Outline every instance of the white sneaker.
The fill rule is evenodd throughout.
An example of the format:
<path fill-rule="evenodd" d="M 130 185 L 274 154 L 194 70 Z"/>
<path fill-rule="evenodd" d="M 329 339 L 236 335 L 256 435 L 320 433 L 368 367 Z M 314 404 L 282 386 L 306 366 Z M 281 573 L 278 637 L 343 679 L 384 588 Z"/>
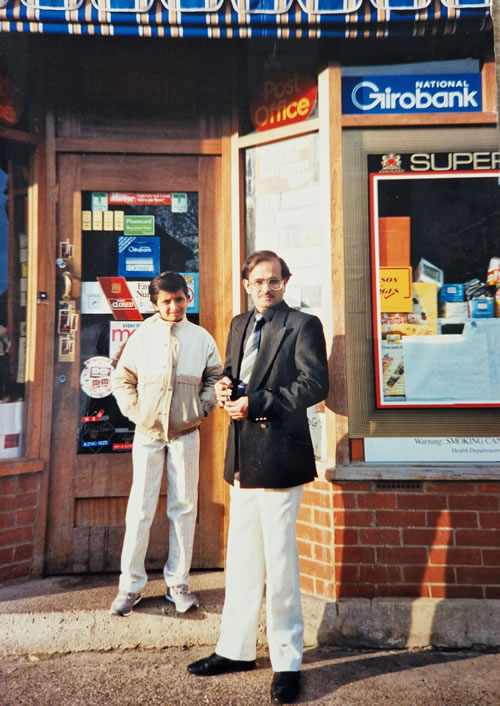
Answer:
<path fill-rule="evenodd" d="M 127 617 L 131 615 L 134 606 L 138 604 L 141 599 L 141 593 L 129 593 L 120 591 L 114 601 L 110 610 L 110 614 L 125 617 Z"/>
<path fill-rule="evenodd" d="M 169 587 L 165 596 L 166 600 L 174 604 L 177 612 L 180 613 L 184 613 L 192 609 L 195 609 L 199 607 L 199 603 L 195 595 L 189 591 L 187 585 L 178 585 Z"/>

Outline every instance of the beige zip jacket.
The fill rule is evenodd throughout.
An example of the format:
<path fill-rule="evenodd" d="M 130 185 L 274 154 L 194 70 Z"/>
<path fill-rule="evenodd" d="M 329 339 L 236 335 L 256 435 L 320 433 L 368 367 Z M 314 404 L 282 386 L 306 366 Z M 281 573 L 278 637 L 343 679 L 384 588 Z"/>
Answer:
<path fill-rule="evenodd" d="M 185 315 L 180 322 L 172 323 L 163 321 L 158 313 L 144 322 L 130 338 L 125 346 L 112 377 L 113 392 L 121 412 L 135 424 L 138 431 L 152 438 L 169 441 L 198 427 L 201 422 L 216 406 L 214 385 L 222 373 L 222 364 L 213 338 L 205 329 L 188 321 Z"/>

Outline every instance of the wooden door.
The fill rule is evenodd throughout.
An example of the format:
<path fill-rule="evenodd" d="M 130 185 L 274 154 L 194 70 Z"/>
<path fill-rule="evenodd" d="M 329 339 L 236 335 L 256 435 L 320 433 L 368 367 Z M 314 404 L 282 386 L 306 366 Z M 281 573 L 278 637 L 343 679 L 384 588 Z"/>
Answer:
<path fill-rule="evenodd" d="M 67 155 L 58 157 L 58 239 L 56 343 L 49 501 L 45 573 L 118 571 L 124 528 L 124 518 L 131 481 L 131 453 L 123 450 L 131 439 L 127 434 L 111 436 L 123 444 L 112 444 L 115 450 L 109 449 L 109 440 L 87 441 L 100 436 L 92 425 L 92 415 L 98 416 L 114 402 L 112 396 L 91 399 L 83 418 L 81 397 L 86 395 L 84 370 L 88 350 L 87 329 L 95 322 L 88 310 L 98 298 L 90 296 L 102 266 L 102 275 L 108 276 L 112 257 L 117 262 L 117 242 L 127 231 L 123 224 L 126 205 L 113 209 L 121 214 L 109 213 L 112 192 L 120 194 L 115 201 L 124 204 L 131 195 L 139 196 L 140 204 L 148 201 L 147 193 L 161 202 L 165 195 L 174 195 L 178 208 L 185 209 L 187 197 L 197 204 L 199 263 L 180 259 L 185 270 L 199 269 L 199 322 L 213 334 L 222 355 L 224 344 L 222 238 L 217 206 L 220 201 L 220 158 L 203 156 Z M 224 415 L 218 410 L 202 424 L 198 518 L 192 568 L 214 568 L 223 566 L 224 522 L 224 492 L 222 474 L 224 435 Z M 168 529 L 165 513 L 166 489 L 164 482 L 152 530 L 147 558 L 147 569 L 160 569 L 167 557 Z M 106 324 L 97 338 L 95 355 L 107 357 Z M 162 230 L 160 246 L 174 241 Z M 114 321 L 110 308 L 104 318 Z M 92 285 L 85 278 L 93 279 Z"/>

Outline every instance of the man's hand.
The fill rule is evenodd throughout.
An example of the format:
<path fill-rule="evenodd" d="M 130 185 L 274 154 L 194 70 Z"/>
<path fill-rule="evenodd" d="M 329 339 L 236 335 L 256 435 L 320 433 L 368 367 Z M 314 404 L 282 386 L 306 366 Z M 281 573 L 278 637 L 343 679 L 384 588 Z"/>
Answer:
<path fill-rule="evenodd" d="M 217 381 L 214 386 L 217 402 L 220 408 L 224 408 L 226 403 L 230 400 L 233 388 L 233 384 L 230 378 L 226 376 Z"/>
<path fill-rule="evenodd" d="M 247 396 L 243 396 L 234 401 L 228 400 L 224 406 L 225 411 L 228 412 L 232 419 L 236 421 L 242 420 L 248 418 L 248 409 L 249 405 Z"/>

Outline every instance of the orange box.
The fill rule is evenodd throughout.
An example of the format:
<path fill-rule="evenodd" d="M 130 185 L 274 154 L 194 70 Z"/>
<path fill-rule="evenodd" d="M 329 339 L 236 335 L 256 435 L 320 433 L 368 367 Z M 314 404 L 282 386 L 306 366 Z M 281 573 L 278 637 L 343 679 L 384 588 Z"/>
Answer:
<path fill-rule="evenodd" d="M 379 258 L 381 267 L 406 266 L 410 266 L 410 217 L 381 217 L 379 220 Z"/>

